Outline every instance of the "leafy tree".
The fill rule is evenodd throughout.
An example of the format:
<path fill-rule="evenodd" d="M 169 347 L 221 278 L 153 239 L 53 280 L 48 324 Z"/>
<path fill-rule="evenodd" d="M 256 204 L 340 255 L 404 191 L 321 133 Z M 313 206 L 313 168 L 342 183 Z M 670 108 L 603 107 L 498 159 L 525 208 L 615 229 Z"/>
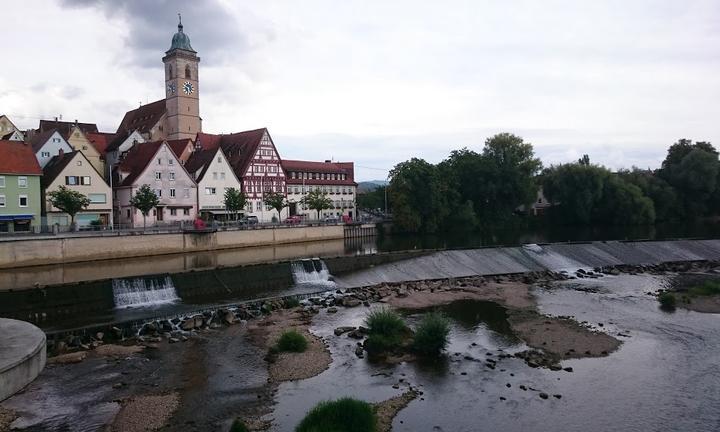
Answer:
<path fill-rule="evenodd" d="M 283 208 L 287 207 L 289 205 L 286 199 L 284 194 L 281 192 L 266 191 L 264 194 L 263 199 L 264 204 L 274 209 L 278 212 L 278 222 L 280 219 L 280 214 Z"/>
<path fill-rule="evenodd" d="M 60 185 L 58 189 L 48 193 L 48 199 L 51 205 L 61 210 L 69 215 L 71 219 L 71 230 L 75 230 L 75 217 L 77 213 L 87 208 L 90 204 L 89 198 L 80 192 L 69 189 L 62 185 Z"/>
<path fill-rule="evenodd" d="M 623 180 L 640 188 L 643 194 L 653 201 L 657 221 L 661 221 L 678 220 L 682 218 L 683 210 L 680 200 L 675 189 L 666 181 L 649 170 L 642 170 L 634 167 L 632 170 L 622 170 L 617 173 Z"/>
<path fill-rule="evenodd" d="M 610 174 L 607 169 L 591 165 L 583 165 L 575 163 L 552 166 L 543 173 L 543 191 L 548 200 L 556 205 L 550 211 L 559 216 L 562 221 L 569 224 L 590 224 L 594 218 L 594 213 L 603 195 L 605 180 Z"/>
<path fill-rule="evenodd" d="M 681 139 L 670 147 L 658 175 L 675 188 L 682 201 L 682 208 L 686 217 L 698 217 L 707 214 L 710 209 L 716 209 L 715 204 L 710 198 L 717 195 L 718 183 L 717 179 L 720 166 L 717 150 L 708 142 L 697 142 L 693 144 L 691 140 Z"/>
<path fill-rule="evenodd" d="M 595 222 L 616 225 L 645 225 L 655 223 L 655 211 L 653 201 L 649 198 L 643 195 L 642 190 L 638 187 L 625 181 L 620 177 L 616 175 L 610 175 L 605 178 L 605 183 L 603 189 L 603 195 L 601 200 L 598 204 L 599 208 L 597 212 L 598 218 Z"/>
<path fill-rule="evenodd" d="M 130 204 L 141 212 L 143 216 L 143 228 L 146 229 L 146 217 L 153 208 L 157 207 L 159 203 L 159 198 L 148 184 L 143 184 L 130 199 Z"/>
<path fill-rule="evenodd" d="M 362 209 L 369 210 L 385 209 L 385 200 L 386 186 L 380 186 L 373 190 L 362 193 L 358 193 L 356 199 L 358 208 Z"/>
<path fill-rule="evenodd" d="M 224 197 L 224 204 L 227 210 L 233 213 L 234 217 L 234 221 L 238 219 L 238 212 L 242 210 L 246 207 L 248 201 L 246 194 L 236 188 L 232 187 L 225 190 Z"/>
<path fill-rule="evenodd" d="M 320 219 L 320 212 L 323 210 L 333 208 L 333 203 L 326 193 L 322 192 L 321 188 L 317 188 L 312 190 L 303 198 L 301 202 L 306 206 L 312 210 L 317 210 L 317 218 Z"/>
<path fill-rule="evenodd" d="M 437 167 L 421 159 L 413 158 L 411 160 L 397 164 L 390 173 L 391 180 L 388 191 L 392 198 L 393 206 L 393 218 L 395 225 L 401 230 L 412 232 L 422 231 L 427 232 L 434 232 L 438 230 L 449 213 L 447 197 L 447 187 L 443 182 Z"/>
<path fill-rule="evenodd" d="M 457 207 L 450 217 L 453 227 L 464 230 L 474 230 L 479 224 L 478 218 L 475 212 L 473 202 L 468 199 L 465 203 Z"/>

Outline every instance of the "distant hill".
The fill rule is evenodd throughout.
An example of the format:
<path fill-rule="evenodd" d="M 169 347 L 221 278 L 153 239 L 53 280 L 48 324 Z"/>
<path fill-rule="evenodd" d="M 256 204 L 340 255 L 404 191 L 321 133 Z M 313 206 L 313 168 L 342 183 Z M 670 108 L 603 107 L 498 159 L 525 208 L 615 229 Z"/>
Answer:
<path fill-rule="evenodd" d="M 370 181 L 358 182 L 357 193 L 363 193 L 370 192 L 382 186 L 385 186 L 389 183 L 385 180 L 374 180 Z"/>

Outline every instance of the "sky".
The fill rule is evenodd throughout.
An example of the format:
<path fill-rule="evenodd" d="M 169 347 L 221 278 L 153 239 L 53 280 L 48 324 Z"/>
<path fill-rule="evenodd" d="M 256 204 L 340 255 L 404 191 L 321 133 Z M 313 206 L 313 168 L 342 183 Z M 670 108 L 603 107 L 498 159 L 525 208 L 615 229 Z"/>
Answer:
<path fill-rule="evenodd" d="M 437 164 L 455 149 L 466 147 L 480 152 L 487 138 L 502 131 L 519 135 L 532 144 L 545 165 L 575 161 L 584 154 L 609 168 L 659 167 L 669 145 L 681 138 L 710 141 L 720 146 L 720 1 L 712 0 L 505 0 L 430 1 L 334 0 L 275 1 L 269 0 L 23 0 L 3 3 L 3 66 L 0 70 L 0 113 L 6 113 L 20 129 L 36 127 L 40 118 L 94 122 L 104 131 L 114 132 L 126 111 L 164 97 L 163 55 L 177 29 L 177 12 L 182 13 L 184 29 L 201 59 L 199 93 L 204 132 L 227 133 L 267 127 L 283 159 L 355 161 L 357 180 L 385 179 L 393 165 L 416 156 Z"/>

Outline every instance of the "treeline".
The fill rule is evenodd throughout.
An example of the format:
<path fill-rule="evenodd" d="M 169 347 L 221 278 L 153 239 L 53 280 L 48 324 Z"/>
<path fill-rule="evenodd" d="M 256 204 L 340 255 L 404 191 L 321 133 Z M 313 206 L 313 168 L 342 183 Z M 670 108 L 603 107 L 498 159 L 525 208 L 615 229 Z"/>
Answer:
<path fill-rule="evenodd" d="M 518 207 L 524 205 L 527 209 L 536 199 L 541 185 L 545 196 L 553 204 L 548 211 L 546 220 L 550 223 L 580 225 L 633 225 L 650 224 L 660 221 L 680 221 L 718 214 L 720 210 L 720 188 L 717 179 L 720 166 L 716 149 L 709 143 L 683 139 L 671 146 L 661 167 L 655 171 L 635 168 L 614 173 L 602 166 L 592 164 L 587 155 L 576 162 L 543 168 L 541 161 L 535 157 L 533 146 L 516 135 L 502 133 L 487 139 L 481 153 L 465 149 L 454 151 L 438 165 L 416 158 L 397 164 L 390 174 L 391 179 L 388 189 L 388 199 L 396 228 L 410 232 L 434 232 L 452 229 L 498 228 L 525 223 L 526 219 L 518 214 Z M 362 199 L 378 208 L 385 190 L 378 190 L 358 200 L 362 208 Z"/>

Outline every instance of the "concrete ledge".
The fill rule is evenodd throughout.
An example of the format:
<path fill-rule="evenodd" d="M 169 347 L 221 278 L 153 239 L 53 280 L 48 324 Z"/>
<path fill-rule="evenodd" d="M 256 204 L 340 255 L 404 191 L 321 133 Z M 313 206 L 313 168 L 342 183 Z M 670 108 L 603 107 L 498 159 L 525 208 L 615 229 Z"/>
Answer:
<path fill-rule="evenodd" d="M 29 323 L 22 321 L 0 318 L 0 401 L 11 396 L 26 386 L 36 378 L 45 366 L 46 360 L 46 336 L 40 329 Z"/>

